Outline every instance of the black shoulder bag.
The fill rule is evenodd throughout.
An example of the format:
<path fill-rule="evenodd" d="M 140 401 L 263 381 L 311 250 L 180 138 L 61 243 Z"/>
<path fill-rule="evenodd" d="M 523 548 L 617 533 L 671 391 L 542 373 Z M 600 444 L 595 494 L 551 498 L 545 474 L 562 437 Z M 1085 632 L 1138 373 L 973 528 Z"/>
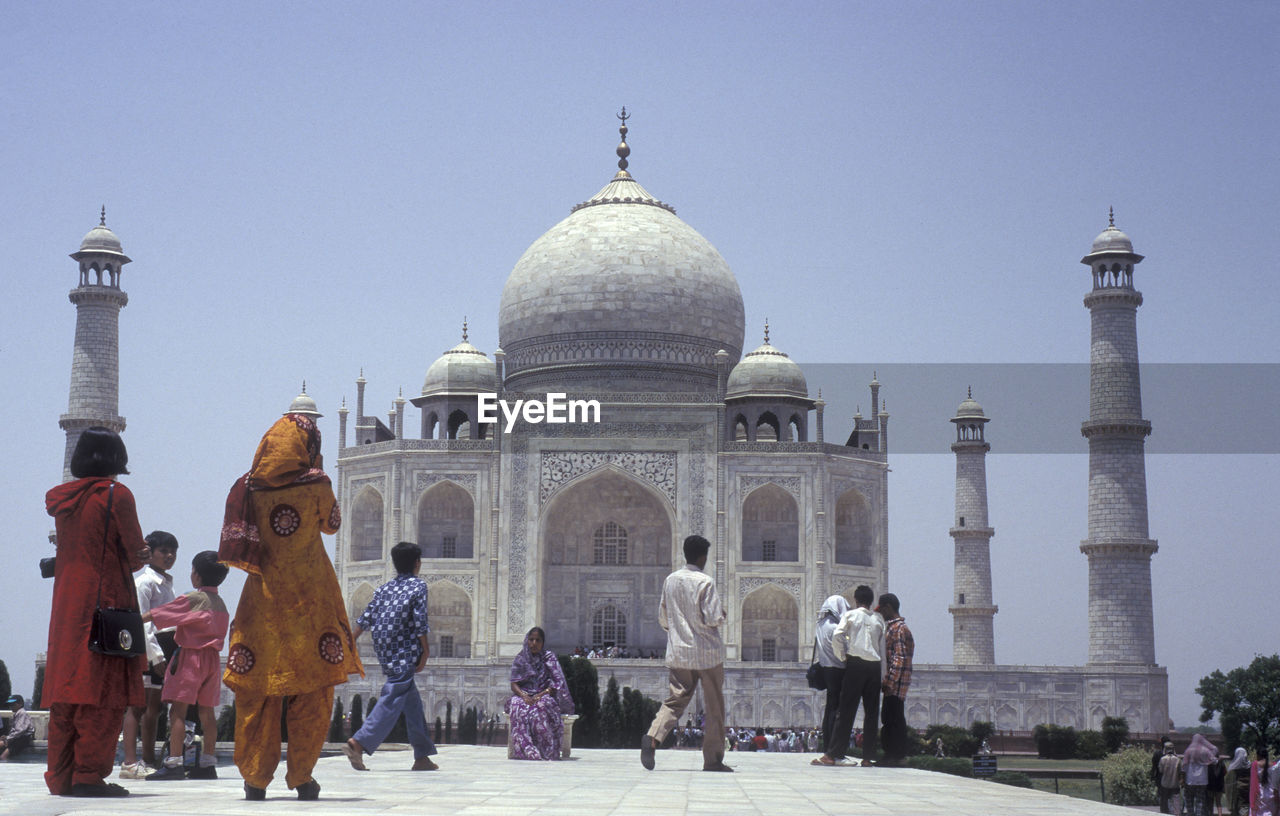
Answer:
<path fill-rule="evenodd" d="M 824 668 L 816 659 L 816 653 L 817 639 L 815 638 L 811 659 L 813 660 L 807 670 L 806 675 L 807 683 L 810 688 L 814 690 L 826 690 L 827 686 Z"/>
<path fill-rule="evenodd" d="M 101 606 L 102 569 L 105 565 L 105 556 L 109 534 L 114 486 L 114 480 L 109 488 L 102 554 L 99 572 L 99 583 L 97 603 L 92 620 L 88 645 L 89 651 L 105 655 L 130 658 L 144 656 L 146 647 L 140 609 L 120 609 Z M 121 566 L 126 585 L 133 586 L 133 580 L 122 561 Z"/>

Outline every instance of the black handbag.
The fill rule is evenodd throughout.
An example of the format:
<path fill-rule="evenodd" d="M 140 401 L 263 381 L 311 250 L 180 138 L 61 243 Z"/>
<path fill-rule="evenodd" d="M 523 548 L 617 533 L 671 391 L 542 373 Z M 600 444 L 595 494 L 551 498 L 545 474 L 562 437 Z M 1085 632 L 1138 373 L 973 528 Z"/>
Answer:
<path fill-rule="evenodd" d="M 97 603 L 91 623 L 88 646 L 89 650 L 99 654 L 129 658 L 144 656 L 147 652 L 140 609 L 121 609 L 101 606 L 101 587 L 102 577 L 101 568 Z M 109 532 L 114 485 L 114 480 L 109 489 L 106 516 L 107 521 L 104 533 L 102 562 L 104 562 Z M 133 586 L 132 578 L 122 561 L 122 569 L 126 584 Z"/>
<path fill-rule="evenodd" d="M 816 690 L 826 690 L 827 686 L 826 677 L 823 666 L 815 659 L 810 665 L 806 672 L 806 678 L 809 688 Z M 810 658 L 816 658 L 816 649 L 817 641 L 815 637 L 813 652 Z"/>

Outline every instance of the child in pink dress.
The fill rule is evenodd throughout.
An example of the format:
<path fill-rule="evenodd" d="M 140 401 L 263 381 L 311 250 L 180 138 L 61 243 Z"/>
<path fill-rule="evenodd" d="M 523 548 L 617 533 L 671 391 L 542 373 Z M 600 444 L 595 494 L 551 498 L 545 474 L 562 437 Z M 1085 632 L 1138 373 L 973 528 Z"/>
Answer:
<path fill-rule="evenodd" d="M 220 654 L 227 634 L 230 617 L 216 589 L 228 575 L 228 567 L 218 562 L 218 553 L 204 550 L 192 560 L 191 582 L 197 589 L 143 615 L 143 621 L 153 621 L 158 628 L 176 627 L 176 641 L 179 651 L 166 674 L 161 697 L 164 702 L 171 703 L 169 753 L 160 769 L 148 776 L 146 780 L 217 779 L 215 754 L 217 727 L 214 709 L 219 702 L 221 682 Z M 187 710 L 189 705 L 196 705 L 204 736 L 204 747 L 197 767 L 186 773 L 183 766 L 183 747 Z"/>

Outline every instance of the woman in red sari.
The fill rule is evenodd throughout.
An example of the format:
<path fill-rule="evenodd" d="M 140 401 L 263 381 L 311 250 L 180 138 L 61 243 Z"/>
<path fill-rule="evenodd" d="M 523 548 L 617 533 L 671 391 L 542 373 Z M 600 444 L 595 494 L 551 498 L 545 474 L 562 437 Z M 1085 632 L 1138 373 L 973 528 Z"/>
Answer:
<path fill-rule="evenodd" d="M 126 707 L 144 704 L 142 681 L 145 657 L 125 658 L 89 652 L 88 645 L 91 620 L 100 600 L 105 607 L 136 608 L 136 593 L 131 574 L 150 556 L 136 514 L 134 499 L 127 487 L 114 481 L 116 475 L 128 473 L 126 448 L 118 435 L 107 428 L 94 426 L 82 432 L 69 465 L 74 480 L 55 487 L 46 494 L 47 513 L 55 518 L 57 550 L 47 656 L 42 700 L 50 707 L 46 783 L 52 794 L 75 796 L 125 796 L 127 789 L 104 781 L 113 769 L 117 737 Z"/>

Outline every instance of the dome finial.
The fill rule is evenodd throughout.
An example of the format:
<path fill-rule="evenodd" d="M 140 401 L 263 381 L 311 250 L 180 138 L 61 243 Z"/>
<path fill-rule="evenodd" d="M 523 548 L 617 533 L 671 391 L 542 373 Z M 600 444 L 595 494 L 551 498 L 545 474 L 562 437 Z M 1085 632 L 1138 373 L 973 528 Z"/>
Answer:
<path fill-rule="evenodd" d="M 1109 228 L 1115 228 L 1114 219 L 1114 208 L 1109 206 Z"/>
<path fill-rule="evenodd" d="M 467 318 L 464 314 L 464 318 L 462 328 L 462 339 L 465 343 L 468 339 L 468 325 Z"/>
<path fill-rule="evenodd" d="M 305 378 L 302 382 L 301 390 L 300 394 L 306 394 L 306 383 Z"/>
<path fill-rule="evenodd" d="M 769 330 L 769 323 L 766 317 L 764 327 L 764 341 L 765 345 L 770 343 Z"/>
<path fill-rule="evenodd" d="M 105 226 L 105 204 L 103 204 L 101 208 L 100 222 L 100 226 Z"/>
<path fill-rule="evenodd" d="M 972 399 L 972 389 L 971 384 L 968 388 L 967 395 L 969 399 Z"/>
<path fill-rule="evenodd" d="M 625 106 L 623 106 L 620 113 L 616 115 L 621 122 L 619 130 L 621 137 L 621 142 L 617 148 L 616 152 L 619 157 L 618 165 L 621 173 L 625 175 L 628 165 L 627 157 L 630 155 L 630 149 L 626 142 L 626 138 L 628 131 L 626 122 L 631 116 L 627 114 Z"/>

